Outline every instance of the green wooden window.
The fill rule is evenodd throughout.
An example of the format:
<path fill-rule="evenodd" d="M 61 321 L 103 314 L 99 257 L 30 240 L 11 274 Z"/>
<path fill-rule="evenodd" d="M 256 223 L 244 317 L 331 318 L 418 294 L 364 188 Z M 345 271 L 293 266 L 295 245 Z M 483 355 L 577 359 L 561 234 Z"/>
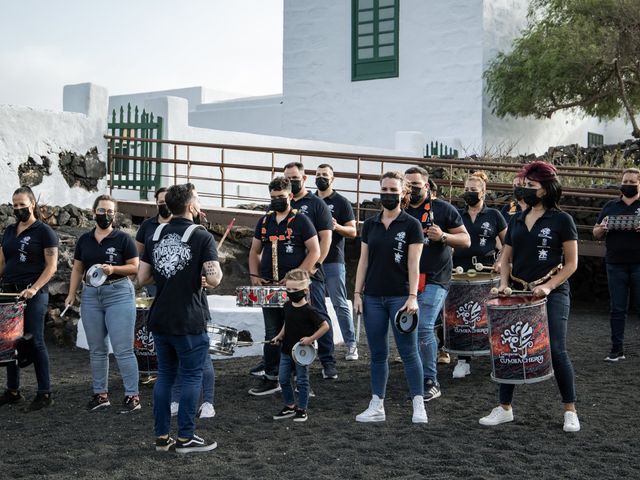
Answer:
<path fill-rule="evenodd" d="M 399 0 L 352 0 L 352 81 L 397 77 L 399 69 L 398 54 Z"/>
<path fill-rule="evenodd" d="M 588 132 L 587 137 L 587 145 L 588 147 L 597 146 L 602 146 L 604 143 L 604 136 L 601 134 L 594 133 L 592 132 Z"/>

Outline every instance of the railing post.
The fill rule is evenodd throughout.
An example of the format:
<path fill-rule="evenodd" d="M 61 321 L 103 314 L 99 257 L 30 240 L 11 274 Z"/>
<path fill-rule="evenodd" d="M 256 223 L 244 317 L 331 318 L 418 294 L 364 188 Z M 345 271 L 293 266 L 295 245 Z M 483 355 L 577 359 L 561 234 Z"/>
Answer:
<path fill-rule="evenodd" d="M 360 220 L 360 181 L 361 157 L 357 157 L 357 170 L 356 201 L 356 228 L 358 229 L 359 224 Z"/>
<path fill-rule="evenodd" d="M 174 163 L 174 180 L 173 184 L 176 185 L 177 183 L 177 144 L 174 144 L 174 153 L 173 157 Z"/>
<path fill-rule="evenodd" d="M 114 168 L 113 161 L 114 163 L 113 154 L 113 149 L 112 145 L 114 144 L 114 139 L 112 138 L 109 146 L 108 147 L 107 159 L 108 159 L 107 165 L 109 166 L 110 173 L 109 190 L 109 194 L 112 195 L 113 194 L 114 172 Z"/>
<path fill-rule="evenodd" d="M 187 150 L 186 152 L 187 158 L 187 182 L 190 183 L 191 164 L 190 161 L 190 146 L 188 145 L 186 146 Z"/>
<path fill-rule="evenodd" d="M 271 178 L 273 178 L 275 174 L 275 152 L 272 151 L 271 156 Z"/>
<path fill-rule="evenodd" d="M 221 164 L 220 168 L 221 176 L 221 206 L 225 208 L 225 183 L 224 162 L 225 151 L 223 148 L 221 151 Z"/>

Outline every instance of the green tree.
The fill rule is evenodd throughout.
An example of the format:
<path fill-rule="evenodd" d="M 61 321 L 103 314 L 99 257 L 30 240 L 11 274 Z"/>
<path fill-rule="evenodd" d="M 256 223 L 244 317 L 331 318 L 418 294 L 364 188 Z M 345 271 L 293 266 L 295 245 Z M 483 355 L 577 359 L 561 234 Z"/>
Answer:
<path fill-rule="evenodd" d="M 640 109 L 640 0 L 532 0 L 528 14 L 528 23 L 521 37 L 515 40 L 511 53 L 500 52 L 484 73 L 493 113 L 500 117 L 511 115 L 518 117 L 533 115 L 538 118 L 550 118 L 556 111 L 571 109 L 606 120 L 625 114 L 631 120 L 633 137 L 640 138 L 636 114 Z"/>

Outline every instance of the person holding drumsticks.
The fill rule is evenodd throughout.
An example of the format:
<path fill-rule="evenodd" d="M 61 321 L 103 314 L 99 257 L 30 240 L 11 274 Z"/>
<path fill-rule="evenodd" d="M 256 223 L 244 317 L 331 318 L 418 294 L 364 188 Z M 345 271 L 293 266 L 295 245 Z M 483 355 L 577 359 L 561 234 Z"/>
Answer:
<path fill-rule="evenodd" d="M 268 187 L 271 199 L 270 211 L 258 221 L 249 255 L 249 267 L 252 286 L 262 286 L 276 283 L 283 285 L 285 276 L 288 271 L 298 268 L 305 270 L 312 275 L 317 271 L 315 265 L 320 255 L 320 247 L 316 231 L 308 217 L 297 213 L 291 206 L 292 199 L 291 182 L 284 176 L 273 178 Z M 270 395 L 281 390 L 277 380 L 280 361 L 280 346 L 265 343 L 263 356 L 264 373 L 258 384 L 249 390 L 249 394 L 256 396 Z M 284 324 L 284 308 L 262 308 L 265 325 L 265 340 L 269 341 L 278 335 Z"/>
<path fill-rule="evenodd" d="M 108 395 L 109 361 L 109 339 L 121 374 L 125 392 L 124 402 L 120 412 L 127 413 L 140 410 L 138 365 L 133 349 L 136 313 L 135 300 L 135 290 L 128 276 L 135 275 L 138 269 L 139 259 L 133 238 L 126 233 L 113 227 L 116 211 L 116 201 L 108 195 L 100 195 L 94 200 L 93 211 L 96 224 L 94 229 L 82 235 L 76 243 L 68 297 L 64 300 L 66 305 L 73 305 L 79 285 L 83 284 L 80 309 L 82 321 L 89 348 L 93 385 L 93 397 L 86 407 L 90 411 L 95 411 L 111 406 Z M 94 286 L 89 280 L 83 281 L 88 269 L 95 265 L 99 265 L 106 278 L 102 284 Z"/>
<path fill-rule="evenodd" d="M 415 316 L 418 312 L 417 296 L 419 276 L 419 265 L 424 239 L 420 222 L 406 213 L 402 208 L 406 195 L 404 178 L 400 172 L 386 172 L 381 179 L 380 197 L 383 211 L 365 221 L 361 233 L 361 250 L 355 282 L 354 307 L 356 312 L 362 313 L 370 352 L 371 391 L 372 395 L 368 409 L 356 416 L 356 422 L 381 422 L 386 420 L 384 401 L 389 370 L 388 363 L 389 350 L 388 339 L 389 323 L 392 328 L 398 350 L 402 360 L 413 405 L 412 423 L 428 423 L 427 415 L 424 404 L 423 368 L 418 354 L 417 329 L 405 333 L 399 331 L 394 321 L 397 312 L 402 311 Z"/>
<path fill-rule="evenodd" d="M 44 327 L 49 298 L 47 283 L 57 270 L 58 248 L 58 238 L 51 228 L 40 220 L 40 215 L 35 196 L 29 187 L 21 187 L 14 191 L 12 201 L 16 223 L 7 226 L 2 237 L 0 252 L 0 288 L 3 293 L 16 293 L 26 301 L 26 307 L 24 311 L 24 333 L 32 335 L 35 353 L 33 360 L 38 387 L 36 396 L 26 409 L 30 412 L 54 405 L 50 384 L 48 353 L 44 338 Z M 7 366 L 7 389 L 0 398 L 0 405 L 21 403 L 25 399 L 20 392 L 20 369 L 16 364 Z"/>
<path fill-rule="evenodd" d="M 604 360 L 610 362 L 617 362 L 625 359 L 623 346 L 625 325 L 630 297 L 636 306 L 640 306 L 640 230 L 637 226 L 633 229 L 621 230 L 608 228 L 608 216 L 623 215 L 639 218 L 640 212 L 640 170 L 632 167 L 623 171 L 620 189 L 622 195 L 619 199 L 609 201 L 603 208 L 593 229 L 593 235 L 598 241 L 606 237 L 606 254 L 605 258 L 610 298 L 611 351 Z"/>
<path fill-rule="evenodd" d="M 499 272 L 499 264 L 496 260 L 497 239 L 503 244 L 507 229 L 507 225 L 499 210 L 487 207 L 485 203 L 486 189 L 488 178 L 484 172 L 477 171 L 467 177 L 462 197 L 467 207 L 458 209 L 465 227 L 471 238 L 471 246 L 467 248 L 454 248 L 453 261 L 454 267 L 460 267 L 465 271 L 471 270 L 476 272 L 476 266 L 473 262 L 474 258 L 485 267 Z M 470 356 L 459 356 L 458 361 L 453 371 L 452 378 L 463 378 L 471 373 Z"/>
<path fill-rule="evenodd" d="M 570 308 L 570 292 L 568 280 L 576 270 L 578 262 L 577 239 L 577 230 L 572 217 L 557 208 L 562 191 L 555 167 L 543 161 L 535 161 L 525 165 L 520 173 L 524 181 L 519 191 L 528 208 L 514 217 L 509 226 L 500 258 L 501 280 L 498 291 L 503 292 L 513 283 L 515 289 L 530 288 L 534 297 L 547 297 L 546 309 L 553 369 L 564 406 L 564 420 L 563 431 L 576 432 L 581 429 L 575 405 L 576 399 L 574 370 L 566 348 L 567 331 Z M 515 386 L 511 384 L 500 384 L 500 404 L 478 422 L 482 425 L 491 426 L 513 421 L 512 401 Z"/>

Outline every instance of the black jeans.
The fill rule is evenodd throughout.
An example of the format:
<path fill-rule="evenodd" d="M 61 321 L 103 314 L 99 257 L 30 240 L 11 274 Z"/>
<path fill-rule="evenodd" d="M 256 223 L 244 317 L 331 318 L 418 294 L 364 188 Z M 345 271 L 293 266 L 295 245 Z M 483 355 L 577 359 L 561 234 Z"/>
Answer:
<path fill-rule="evenodd" d="M 606 264 L 610 297 L 610 317 L 611 333 L 612 351 L 622 351 L 623 349 L 625 324 L 628 310 L 630 296 L 637 309 L 640 308 L 640 264 Z"/>
<path fill-rule="evenodd" d="M 548 295 L 546 307 L 548 320 L 552 361 L 555 376 L 563 403 L 574 403 L 576 399 L 574 370 L 566 348 L 567 327 L 570 309 L 570 295 L 569 286 L 566 282 Z M 500 403 L 507 405 L 512 403 L 515 385 L 511 384 L 501 384 L 499 390 Z"/>

